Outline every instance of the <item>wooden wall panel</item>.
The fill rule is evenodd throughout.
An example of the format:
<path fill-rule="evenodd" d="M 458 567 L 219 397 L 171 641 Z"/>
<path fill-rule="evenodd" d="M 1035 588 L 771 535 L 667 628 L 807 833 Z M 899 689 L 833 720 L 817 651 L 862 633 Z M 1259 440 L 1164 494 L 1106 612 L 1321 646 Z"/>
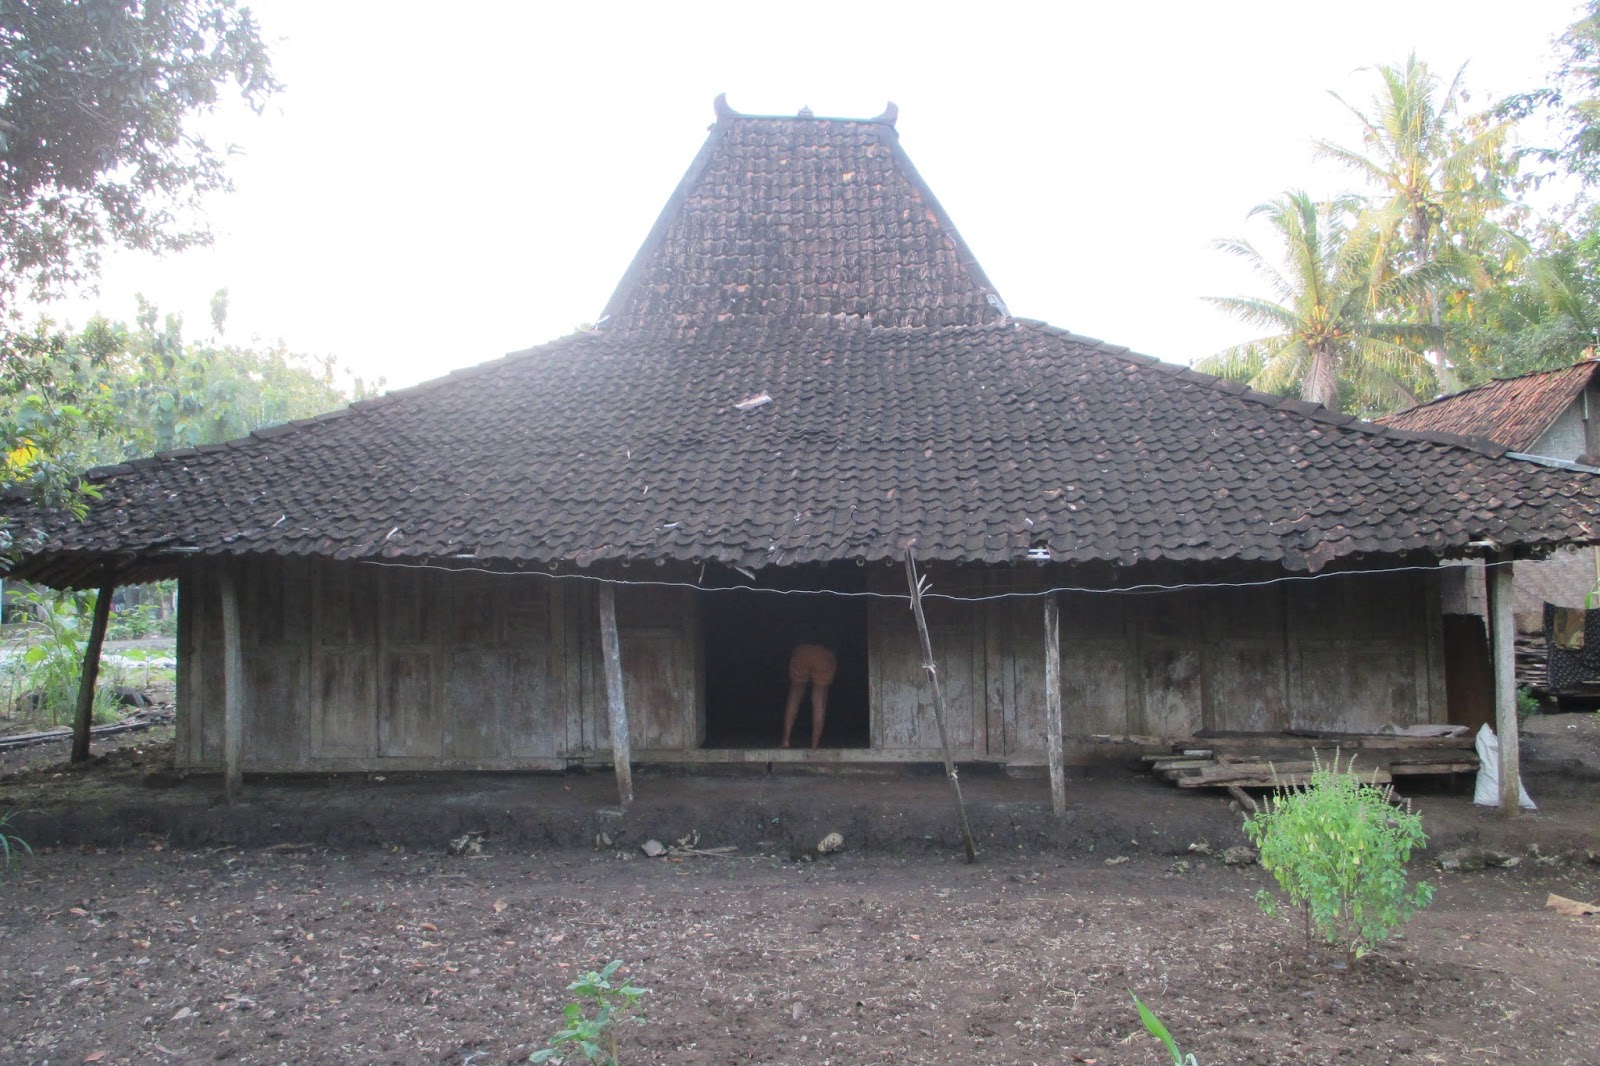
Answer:
<path fill-rule="evenodd" d="M 1168 636 L 1141 641 L 1140 650 L 1140 676 L 1143 689 L 1141 734 L 1163 736 L 1188 736 L 1202 727 L 1204 702 L 1204 652 L 1192 639 L 1187 641 Z"/>
<path fill-rule="evenodd" d="M 937 751 L 940 745 L 931 686 L 923 669 L 921 647 L 914 620 L 902 602 L 874 601 L 869 611 L 869 689 L 872 705 L 872 744 L 877 748 Z M 983 672 L 984 646 L 980 611 L 972 604 L 930 600 L 925 611 L 946 705 L 949 738 L 953 751 L 980 755 L 986 751 Z"/>
<path fill-rule="evenodd" d="M 503 649 L 456 647 L 447 655 L 445 671 L 444 717 L 450 724 L 453 756 L 464 759 L 487 758 L 499 755 L 507 731 L 502 722 L 510 701 L 511 682 L 506 653 Z"/>
<path fill-rule="evenodd" d="M 650 586 L 620 586 L 616 591 L 617 624 L 624 681 L 624 697 L 628 713 L 632 749 L 683 750 L 698 748 L 704 740 L 705 716 L 699 609 L 693 590 Z M 595 632 L 588 646 L 594 697 L 585 701 L 587 728 L 597 749 L 609 749 L 610 735 L 600 663 L 597 615 L 590 611 L 584 623 Z"/>
<path fill-rule="evenodd" d="M 692 723 L 695 715 L 694 653 L 680 630 L 649 628 L 636 625 L 625 628 L 618 624 L 625 703 L 628 713 L 631 745 L 644 749 L 683 749 L 695 746 Z"/>
<path fill-rule="evenodd" d="M 339 650 L 322 648 L 315 657 L 313 668 L 313 692 L 315 723 L 314 758 L 371 758 L 377 754 L 376 697 L 374 657 L 370 649 Z"/>
<path fill-rule="evenodd" d="M 1219 640 L 1208 647 L 1203 722 L 1206 729 L 1232 731 L 1280 731 L 1289 725 L 1285 650 L 1281 636 L 1275 643 Z"/>
<path fill-rule="evenodd" d="M 306 764 L 311 746 L 306 709 L 303 664 L 257 653 L 244 655 L 245 687 L 245 711 L 242 750 L 242 765 L 254 769 L 300 768 Z"/>
<path fill-rule="evenodd" d="M 436 681 L 437 667 L 434 653 L 429 649 L 409 653 L 386 648 L 382 656 L 378 721 L 378 752 L 384 756 L 421 756 L 438 757 L 444 754 L 444 728 Z"/>

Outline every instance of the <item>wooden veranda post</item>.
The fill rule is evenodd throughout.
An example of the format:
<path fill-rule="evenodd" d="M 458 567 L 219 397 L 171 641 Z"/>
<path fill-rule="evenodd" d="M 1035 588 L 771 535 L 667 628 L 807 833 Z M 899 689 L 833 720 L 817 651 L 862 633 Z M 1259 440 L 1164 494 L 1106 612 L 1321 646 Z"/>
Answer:
<path fill-rule="evenodd" d="M 1509 560 L 1491 561 L 1485 568 L 1495 713 L 1495 724 L 1500 757 L 1499 796 L 1502 816 L 1515 817 L 1520 813 L 1520 790 L 1519 728 L 1515 686 L 1515 640 L 1513 614 L 1513 565 Z"/>
<path fill-rule="evenodd" d="M 627 808 L 633 799 L 629 726 L 624 697 L 623 678 L 620 660 L 620 647 L 616 621 L 614 589 L 610 583 L 603 583 L 599 591 L 599 614 L 613 757 L 621 807 Z"/>
<path fill-rule="evenodd" d="M 97 595 L 88 642 L 85 652 L 75 710 L 72 747 L 70 757 L 71 763 L 79 763 L 89 759 L 92 720 L 99 666 L 113 597 L 116 585 L 114 579 L 107 578 Z"/>
<path fill-rule="evenodd" d="M 1053 811 L 1058 818 L 1066 813 L 1064 769 L 1059 622 L 1059 604 L 1056 594 L 1052 592 L 1045 598 L 1044 611 L 1046 715 L 1048 768 Z"/>
<path fill-rule="evenodd" d="M 919 633 L 923 654 L 923 665 L 933 690 L 935 715 L 947 777 L 952 787 L 967 861 L 972 864 L 976 858 L 976 848 L 966 814 L 957 772 L 949 745 L 943 692 L 938 675 L 929 633 L 922 605 L 922 582 L 916 571 L 912 550 L 908 546 L 905 559 L 911 606 Z"/>
<path fill-rule="evenodd" d="M 242 782 L 241 757 L 245 692 L 240 617 L 236 584 L 233 576 L 224 563 L 219 575 L 224 654 L 223 757 L 225 800 L 231 805 L 239 798 Z"/>

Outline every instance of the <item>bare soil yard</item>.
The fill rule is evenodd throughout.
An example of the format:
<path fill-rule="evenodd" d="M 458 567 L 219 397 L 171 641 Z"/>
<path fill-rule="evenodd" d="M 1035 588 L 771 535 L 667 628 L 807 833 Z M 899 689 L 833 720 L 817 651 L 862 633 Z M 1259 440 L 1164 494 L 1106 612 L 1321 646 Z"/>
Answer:
<path fill-rule="evenodd" d="M 1600 978 L 1600 917 L 1566 918 L 1544 908 L 1547 893 L 1600 900 L 1600 870 L 1581 851 L 1596 846 L 1600 801 L 1587 773 L 1600 720 L 1566 715 L 1543 723 L 1525 738 L 1534 768 L 1565 767 L 1530 783 L 1542 813 L 1508 823 L 1452 794 L 1421 795 L 1417 803 L 1440 845 L 1483 843 L 1523 856 L 1517 868 L 1445 873 L 1416 864 L 1440 894 L 1399 939 L 1349 973 L 1303 949 L 1298 923 L 1263 918 L 1252 899 L 1266 875 L 1186 850 L 1203 835 L 1216 851 L 1240 840 L 1227 801 L 1134 779 L 1074 783 L 1071 826 L 1056 835 L 1040 830 L 1039 782 L 969 781 L 984 854 L 970 867 L 936 827 L 949 820 L 941 781 L 805 778 L 759 783 L 641 778 L 640 795 L 677 793 L 659 812 L 706 811 L 701 846 L 734 845 L 732 854 L 645 859 L 621 822 L 613 846 L 557 846 L 496 831 L 480 858 L 447 857 L 443 831 L 523 797 L 517 817 L 566 797 L 589 818 L 604 777 L 476 783 L 476 807 L 456 811 L 446 786 L 351 781 L 255 787 L 227 821 L 205 782 L 141 784 L 150 767 L 129 748 L 88 773 L 0 766 L 0 809 L 50 804 L 61 824 L 104 836 L 120 805 L 149 792 L 162 801 L 141 817 L 209 829 L 153 834 L 130 828 L 117 847 L 56 846 L 15 868 L 0 890 L 0 1060 L 9 1063 L 505 1063 L 521 1061 L 558 1027 L 567 982 L 618 957 L 645 988 L 647 1024 L 624 1033 L 623 1063 L 803 1063 L 1166 1064 L 1163 1050 L 1139 1026 L 1128 989 L 1153 1006 L 1202 1065 L 1298 1063 L 1595 1063 L 1600 1037 L 1593 992 Z M 843 854 L 800 862 L 794 847 L 836 816 L 849 819 Z M 300 835 L 337 822 L 363 826 L 366 838 Z M 781 835 L 775 817 L 798 822 L 809 808 L 817 820 Z M 871 840 L 866 827 L 889 822 L 898 827 Z M 106 808 L 66 820 L 72 806 Z"/>
<path fill-rule="evenodd" d="M 1302 952 L 1297 927 L 1263 919 L 1251 899 L 1264 876 L 1199 858 L 1180 874 L 1171 859 L 1143 857 L 1110 867 L 1098 856 L 962 863 L 947 856 L 844 855 L 810 864 L 769 855 L 651 860 L 616 851 L 503 854 L 468 860 L 403 850 L 168 850 L 158 843 L 117 853 L 55 852 L 27 865 L 0 896 L 0 1059 L 8 1062 L 499 1063 L 522 1061 L 556 1025 L 566 983 L 578 972 L 621 957 L 646 996 L 647 1024 L 625 1034 L 626 1063 L 1162 1063 L 1162 1052 L 1138 1026 L 1127 989 L 1151 1004 L 1202 1063 L 1593 1063 L 1599 1036 L 1592 991 L 1600 971 L 1600 919 L 1564 918 L 1542 909 L 1547 891 L 1590 900 L 1600 894 L 1600 876 L 1588 865 L 1443 875 L 1440 896 L 1400 940 L 1350 973 Z"/>

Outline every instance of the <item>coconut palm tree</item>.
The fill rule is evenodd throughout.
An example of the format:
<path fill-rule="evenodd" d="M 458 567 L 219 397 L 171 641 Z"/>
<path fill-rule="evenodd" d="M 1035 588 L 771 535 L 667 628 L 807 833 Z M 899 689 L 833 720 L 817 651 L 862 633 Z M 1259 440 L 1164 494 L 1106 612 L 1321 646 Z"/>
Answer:
<path fill-rule="evenodd" d="M 1441 93 L 1439 80 L 1413 52 L 1401 66 L 1377 66 L 1381 87 L 1366 111 L 1333 94 L 1360 122 L 1362 147 L 1358 149 L 1319 140 L 1316 155 L 1348 165 L 1380 191 L 1369 209 L 1369 222 L 1380 238 L 1373 251 L 1395 271 L 1444 263 L 1452 269 L 1436 273 L 1420 293 L 1425 319 L 1441 336 L 1433 357 L 1441 379 L 1451 375 L 1444 343 L 1443 290 L 1452 283 L 1462 288 L 1487 285 L 1488 262 L 1525 253 L 1525 245 L 1493 221 L 1498 213 L 1515 205 L 1504 187 L 1513 167 L 1504 151 L 1511 121 L 1465 114 L 1460 69 Z"/>
<path fill-rule="evenodd" d="M 1250 215 L 1264 217 L 1282 239 L 1282 257 L 1267 256 L 1248 240 L 1221 240 L 1216 247 L 1243 259 L 1266 280 L 1273 293 L 1268 297 L 1212 297 L 1211 303 L 1270 333 L 1261 338 L 1232 347 L 1197 363 L 1197 369 L 1244 382 L 1261 391 L 1292 394 L 1340 411 L 1343 390 L 1363 414 L 1395 409 L 1432 392 L 1436 379 L 1422 350 L 1436 330 L 1396 319 L 1395 300 L 1415 292 L 1428 270 L 1386 271 L 1373 257 L 1373 245 L 1380 235 L 1353 223 L 1360 203 L 1353 197 L 1318 203 L 1303 191 L 1293 191 L 1254 209 Z"/>

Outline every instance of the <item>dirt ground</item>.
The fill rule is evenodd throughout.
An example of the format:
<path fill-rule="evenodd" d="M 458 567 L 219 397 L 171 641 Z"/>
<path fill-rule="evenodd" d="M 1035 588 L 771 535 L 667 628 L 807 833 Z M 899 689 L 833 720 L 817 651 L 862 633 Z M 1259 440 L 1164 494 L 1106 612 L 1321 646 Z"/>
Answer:
<path fill-rule="evenodd" d="M 1583 854 L 1600 843 L 1600 718 L 1566 715 L 1532 723 L 1524 740 L 1539 814 L 1508 822 L 1448 789 L 1416 797 L 1437 847 L 1415 867 L 1440 893 L 1400 938 L 1347 973 L 1331 958 L 1305 952 L 1298 924 L 1263 917 L 1253 896 L 1270 882 L 1258 867 L 1226 867 L 1214 856 L 1239 836 L 1226 800 L 1136 779 L 1075 782 L 1067 828 L 1051 834 L 1039 781 L 966 780 L 983 854 L 969 867 L 940 826 L 950 820 L 938 777 L 705 781 L 641 775 L 635 820 L 594 819 L 609 784 L 603 776 L 433 784 L 374 781 L 251 783 L 246 804 L 224 810 L 204 779 L 174 785 L 150 770 L 164 755 L 133 743 L 88 772 L 0 764 L 0 811 L 44 803 L 64 839 L 79 831 L 117 846 L 51 845 L 0 883 L 0 1062 L 503 1063 L 522 1061 L 559 1027 L 566 983 L 616 957 L 645 988 L 645 1024 L 624 1033 L 624 1063 L 1168 1063 L 1163 1050 L 1140 1028 L 1129 990 L 1155 1009 L 1202 1064 L 1357 1063 L 1595 1063 L 1600 1034 L 1592 997 L 1600 966 L 1600 917 L 1566 918 L 1544 908 L 1547 893 L 1600 902 L 1600 869 Z M 1442 847 L 1496 846 L 1522 859 L 1515 868 L 1443 873 L 1431 864 Z M 638 846 L 647 831 L 672 844 L 690 810 L 705 812 L 698 848 L 731 847 L 729 853 L 644 858 Z M 477 821 L 495 826 L 480 857 L 448 857 L 445 837 Z M 842 854 L 802 861 L 797 847 L 832 825 L 846 834 Z M 104 831 L 149 794 L 157 798 L 112 839 Z M 536 811 L 547 828 L 521 835 L 501 828 Z M 1187 850 L 1204 837 L 1212 855 Z"/>
<path fill-rule="evenodd" d="M 1263 918 L 1251 900 L 1264 875 L 1198 858 L 1180 873 L 1171 859 L 1142 857 L 1110 867 L 1098 856 L 988 859 L 971 867 L 950 856 L 851 854 L 809 863 L 765 854 L 651 860 L 611 849 L 459 858 L 400 849 L 217 849 L 174 852 L 158 842 L 113 853 L 55 852 L 28 864 L 0 893 L 0 1059 L 7 1062 L 502 1063 L 521 1061 L 557 1028 L 565 986 L 576 973 L 619 957 L 647 994 L 644 1025 L 624 1033 L 625 1063 L 1164 1063 L 1162 1049 L 1139 1028 L 1128 990 L 1149 1003 L 1202 1063 L 1592 1063 L 1600 1033 L 1591 996 L 1600 960 L 1600 918 L 1564 918 L 1542 908 L 1547 891 L 1588 900 L 1600 895 L 1600 874 L 1587 865 L 1436 875 L 1441 893 L 1401 939 L 1348 973 L 1302 951 L 1297 927 Z"/>

